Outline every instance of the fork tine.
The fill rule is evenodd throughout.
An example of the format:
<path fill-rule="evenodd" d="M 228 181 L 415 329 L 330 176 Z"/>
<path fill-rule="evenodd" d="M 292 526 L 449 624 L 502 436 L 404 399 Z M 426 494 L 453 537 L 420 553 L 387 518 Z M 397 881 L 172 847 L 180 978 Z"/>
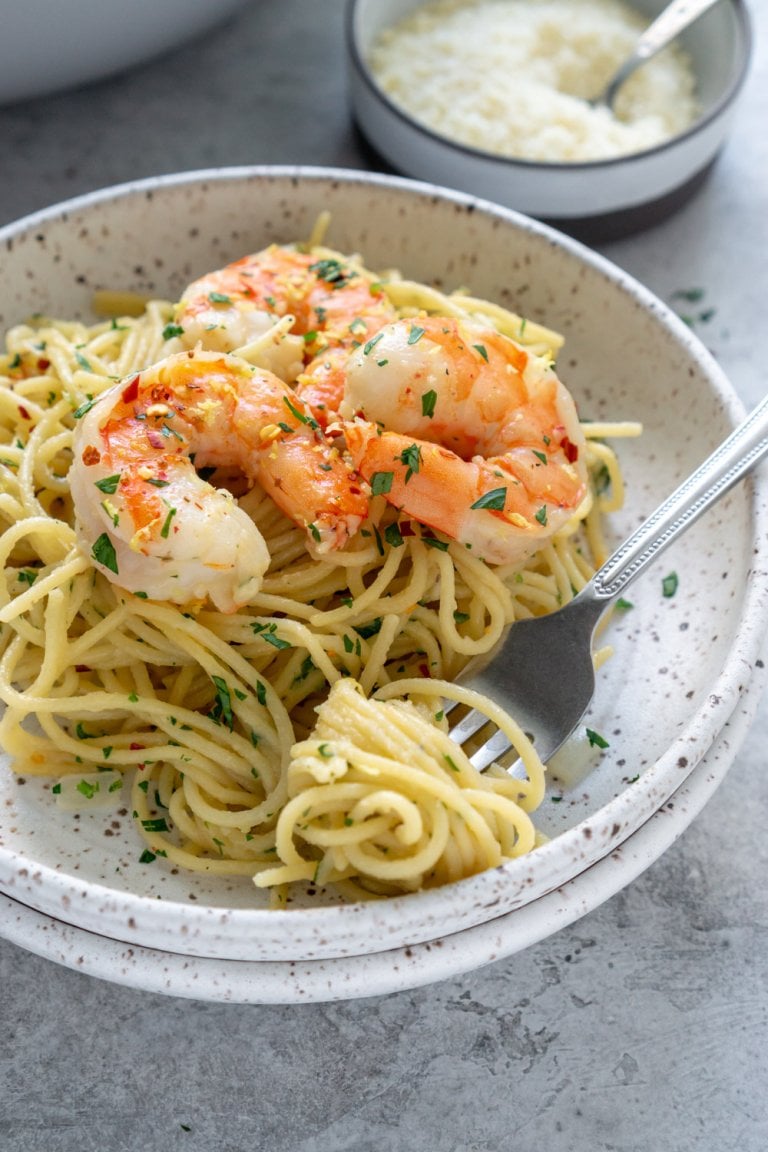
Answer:
<path fill-rule="evenodd" d="M 456 743 L 461 745 L 484 726 L 488 721 L 488 717 L 476 709 L 471 709 L 449 732 L 449 736 Z"/>
<path fill-rule="evenodd" d="M 503 755 L 512 747 L 512 743 L 502 731 L 496 729 L 492 735 L 469 757 L 470 762 L 477 770 L 482 771 Z M 489 718 L 477 709 L 471 709 L 449 732 L 449 736 L 460 746 L 489 723 Z"/>
<path fill-rule="evenodd" d="M 474 767 L 480 771 L 486 768 L 505 753 L 512 747 L 512 743 L 502 731 L 497 729 L 494 734 L 469 758 Z"/>

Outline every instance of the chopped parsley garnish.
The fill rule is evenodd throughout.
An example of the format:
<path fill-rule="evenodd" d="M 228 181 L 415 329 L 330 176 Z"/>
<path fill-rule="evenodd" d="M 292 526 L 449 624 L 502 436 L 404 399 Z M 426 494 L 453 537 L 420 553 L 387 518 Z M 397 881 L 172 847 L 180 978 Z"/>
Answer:
<path fill-rule="evenodd" d="M 277 623 L 263 624 L 258 622 L 254 622 L 250 625 L 254 633 L 261 636 L 263 640 L 279 650 L 292 647 L 290 642 L 281 638 L 276 635 Z"/>
<path fill-rule="evenodd" d="M 628 600 L 624 598 L 619 598 L 616 602 L 615 606 L 617 610 L 624 611 L 628 611 L 634 607 L 633 603 Z"/>
<path fill-rule="evenodd" d="M 150 849 L 145 849 L 139 858 L 139 863 L 145 864 L 153 862 L 156 858 L 156 854 L 149 850 Z"/>
<path fill-rule="evenodd" d="M 293 416 L 302 424 L 308 426 L 314 430 L 318 430 L 319 426 L 317 422 L 314 418 L 299 411 L 291 402 L 287 396 L 283 396 L 283 401 Z"/>
<path fill-rule="evenodd" d="M 546 454 L 537 450 L 533 449 L 533 454 L 539 459 L 542 464 L 548 464 L 548 458 Z"/>
<path fill-rule="evenodd" d="M 384 529 L 384 538 L 390 546 L 395 548 L 404 545 L 404 540 L 397 523 L 391 523 Z"/>
<path fill-rule="evenodd" d="M 460 768 L 456 764 L 452 757 L 446 753 L 444 753 L 444 758 L 451 770 L 455 772 L 459 772 Z"/>
<path fill-rule="evenodd" d="M 418 342 L 425 333 L 425 329 L 417 325 L 412 325 L 410 329 L 407 341 L 408 345 L 412 345 Z"/>
<path fill-rule="evenodd" d="M 381 331 L 369 340 L 363 347 L 363 354 L 367 356 L 383 337 L 384 333 Z"/>
<path fill-rule="evenodd" d="M 99 786 L 98 782 L 93 783 L 83 779 L 81 779 L 76 786 L 76 790 L 82 794 L 85 798 L 90 799 L 99 791 Z"/>
<path fill-rule="evenodd" d="M 404 483 L 408 483 L 412 475 L 419 472 L 421 460 L 421 448 L 415 442 L 405 449 L 396 457 L 407 469 Z"/>
<path fill-rule="evenodd" d="M 381 617 L 378 617 L 366 624 L 355 627 L 355 630 L 361 638 L 368 639 L 379 633 L 383 622 Z"/>
<path fill-rule="evenodd" d="M 309 270 L 315 272 L 319 278 L 336 287 L 340 287 L 347 281 L 355 277 L 356 273 L 352 270 L 346 269 L 338 259 L 332 258 L 326 258 L 309 265 Z"/>
<path fill-rule="evenodd" d="M 92 367 L 86 357 L 81 354 L 80 352 L 76 352 L 75 358 L 78 365 L 83 369 L 87 371 L 93 371 Z"/>
<path fill-rule="evenodd" d="M 586 727 L 586 734 L 590 746 L 604 749 L 609 747 L 608 741 L 598 733 Z"/>
<path fill-rule="evenodd" d="M 169 510 L 162 527 L 160 534 L 162 538 L 168 538 L 170 531 L 172 521 L 178 510 L 172 506 Z"/>
<path fill-rule="evenodd" d="M 216 722 L 222 724 L 232 731 L 234 723 L 234 719 L 232 710 L 230 689 L 224 679 L 212 674 L 212 680 L 216 689 L 216 698 L 210 713 L 212 719 Z"/>
<path fill-rule="evenodd" d="M 435 390 L 430 390 L 422 394 L 421 400 L 423 416 L 431 419 L 434 415 L 435 407 L 437 398 L 437 394 Z"/>
<path fill-rule="evenodd" d="M 676 594 L 679 582 L 676 572 L 671 572 L 662 579 L 662 586 L 663 596 L 666 598 L 671 598 Z"/>
<path fill-rule="evenodd" d="M 231 305 L 232 301 L 230 296 L 216 291 L 213 291 L 208 294 L 208 298 L 211 303 L 216 304 Z"/>
<path fill-rule="evenodd" d="M 95 560 L 104 567 L 117 574 L 119 573 L 117 558 L 114 546 L 108 534 L 102 533 L 94 543 L 92 549 L 92 555 Z"/>
<path fill-rule="evenodd" d="M 168 832 L 169 830 L 167 823 L 164 817 L 141 820 L 142 828 L 148 832 Z"/>
<path fill-rule="evenodd" d="M 394 475 L 392 471 L 386 472 L 374 472 L 371 477 L 371 490 L 373 495 L 385 495 L 391 491 Z"/>
<path fill-rule="evenodd" d="M 441 551 L 447 551 L 449 546 L 447 542 L 438 539 L 433 536 L 425 534 L 421 537 L 424 543 L 429 546 Z"/>
<path fill-rule="evenodd" d="M 96 487 L 102 492 L 106 494 L 113 494 L 116 492 L 121 476 L 119 473 L 94 482 Z"/>
<path fill-rule="evenodd" d="M 162 337 L 164 341 L 183 335 L 184 330 L 182 326 L 174 323 L 169 323 L 163 328 Z"/>
<path fill-rule="evenodd" d="M 547 510 L 545 505 L 542 505 L 539 509 L 535 514 L 535 519 L 543 526 L 547 526 Z"/>
<path fill-rule="evenodd" d="M 97 398 L 90 397 L 77 408 L 75 410 L 73 414 L 74 419 L 80 419 L 94 406 Z"/>
<path fill-rule="evenodd" d="M 497 510 L 501 511 L 504 509 L 507 492 L 507 487 L 501 487 L 487 492 L 470 506 L 471 509 L 480 509 Z"/>
<path fill-rule="evenodd" d="M 698 303 L 704 298 L 705 290 L 701 288 L 692 288 L 690 289 L 681 289 L 677 290 L 672 293 L 672 299 L 682 299 L 689 303 Z"/>
<path fill-rule="evenodd" d="M 476 344 L 472 346 L 484 360 L 488 363 L 488 354 L 486 349 L 484 345 L 480 344 Z"/>

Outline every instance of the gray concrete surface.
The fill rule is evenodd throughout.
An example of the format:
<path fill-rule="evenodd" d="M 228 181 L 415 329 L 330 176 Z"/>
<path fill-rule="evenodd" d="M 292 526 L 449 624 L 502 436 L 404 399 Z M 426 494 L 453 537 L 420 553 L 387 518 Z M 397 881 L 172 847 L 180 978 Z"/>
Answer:
<path fill-rule="evenodd" d="M 0 940 L 0 1151 L 5 1152 L 209 1152 L 526 1152 L 529 1148 L 557 1152 L 761 1152 L 768 1147 L 768 923 L 765 753 L 768 709 L 765 704 L 726 782 L 683 838 L 631 886 L 581 921 L 525 952 L 472 974 L 410 993 L 346 1003 L 292 1007 L 242 1007 L 164 998 L 94 980 Z M 88 89 L 0 109 L 0 223 L 80 192 L 129 178 L 220 164 L 298 162 L 367 166 L 374 162 L 351 128 L 345 100 L 341 0 L 258 0 L 235 20 L 182 50 Z M 766 258 L 768 251 L 768 11 L 754 3 L 757 44 L 753 69 L 731 142 L 706 187 L 677 217 L 641 235 L 601 249 L 668 301 L 680 287 L 702 286 L 712 315 L 700 331 L 749 405 L 765 392 Z"/>

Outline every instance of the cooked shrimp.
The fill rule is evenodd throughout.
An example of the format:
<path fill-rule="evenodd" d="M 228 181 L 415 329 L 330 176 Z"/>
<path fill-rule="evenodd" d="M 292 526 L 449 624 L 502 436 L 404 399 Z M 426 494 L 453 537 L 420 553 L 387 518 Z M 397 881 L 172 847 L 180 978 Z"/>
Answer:
<path fill-rule="evenodd" d="M 192 283 L 183 294 L 176 318 L 183 331 L 181 338 L 186 347 L 200 346 L 219 351 L 234 351 L 263 338 L 265 351 L 260 361 L 290 383 L 296 382 L 297 393 L 308 403 L 323 426 L 335 415 L 344 392 L 344 367 L 349 350 L 365 343 L 385 324 L 395 319 L 397 314 L 381 288 L 366 271 L 340 255 L 324 249 L 314 253 L 301 252 L 293 248 L 275 245 L 243 258 Z M 291 321 L 289 330 L 277 323 L 287 317 Z M 275 344 L 271 348 L 266 336 L 273 331 Z"/>
<path fill-rule="evenodd" d="M 98 567 L 114 582 L 129 590 L 179 604 L 209 598 L 220 611 L 235 611 L 257 591 L 270 559 L 260 531 L 228 491 L 214 488 L 196 472 L 196 467 L 235 466 L 251 481 L 257 480 L 288 517 L 307 529 L 310 548 L 316 555 L 344 546 L 367 514 L 367 494 L 336 448 L 331 446 L 291 389 L 276 377 L 233 356 L 198 350 L 175 354 L 108 390 L 82 417 L 76 431 L 70 481 L 80 537 Z"/>
<path fill-rule="evenodd" d="M 356 466 L 374 491 L 418 521 L 466 545 L 485 560 L 499 564 L 523 561 L 573 515 L 586 494 L 585 444 L 572 399 L 547 362 L 493 330 L 436 316 L 394 322 L 349 357 L 345 395 L 341 408 L 347 443 Z"/>

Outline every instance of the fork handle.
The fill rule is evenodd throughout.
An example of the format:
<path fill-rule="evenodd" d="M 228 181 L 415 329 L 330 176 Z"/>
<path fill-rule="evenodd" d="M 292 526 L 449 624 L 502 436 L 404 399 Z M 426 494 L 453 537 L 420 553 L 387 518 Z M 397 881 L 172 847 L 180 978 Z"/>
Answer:
<path fill-rule="evenodd" d="M 584 599 L 594 599 L 604 607 L 616 597 L 707 510 L 762 460 L 768 451 L 768 395 L 747 418 L 645 521 L 613 554 L 595 574 L 584 592 L 591 589 Z"/>

